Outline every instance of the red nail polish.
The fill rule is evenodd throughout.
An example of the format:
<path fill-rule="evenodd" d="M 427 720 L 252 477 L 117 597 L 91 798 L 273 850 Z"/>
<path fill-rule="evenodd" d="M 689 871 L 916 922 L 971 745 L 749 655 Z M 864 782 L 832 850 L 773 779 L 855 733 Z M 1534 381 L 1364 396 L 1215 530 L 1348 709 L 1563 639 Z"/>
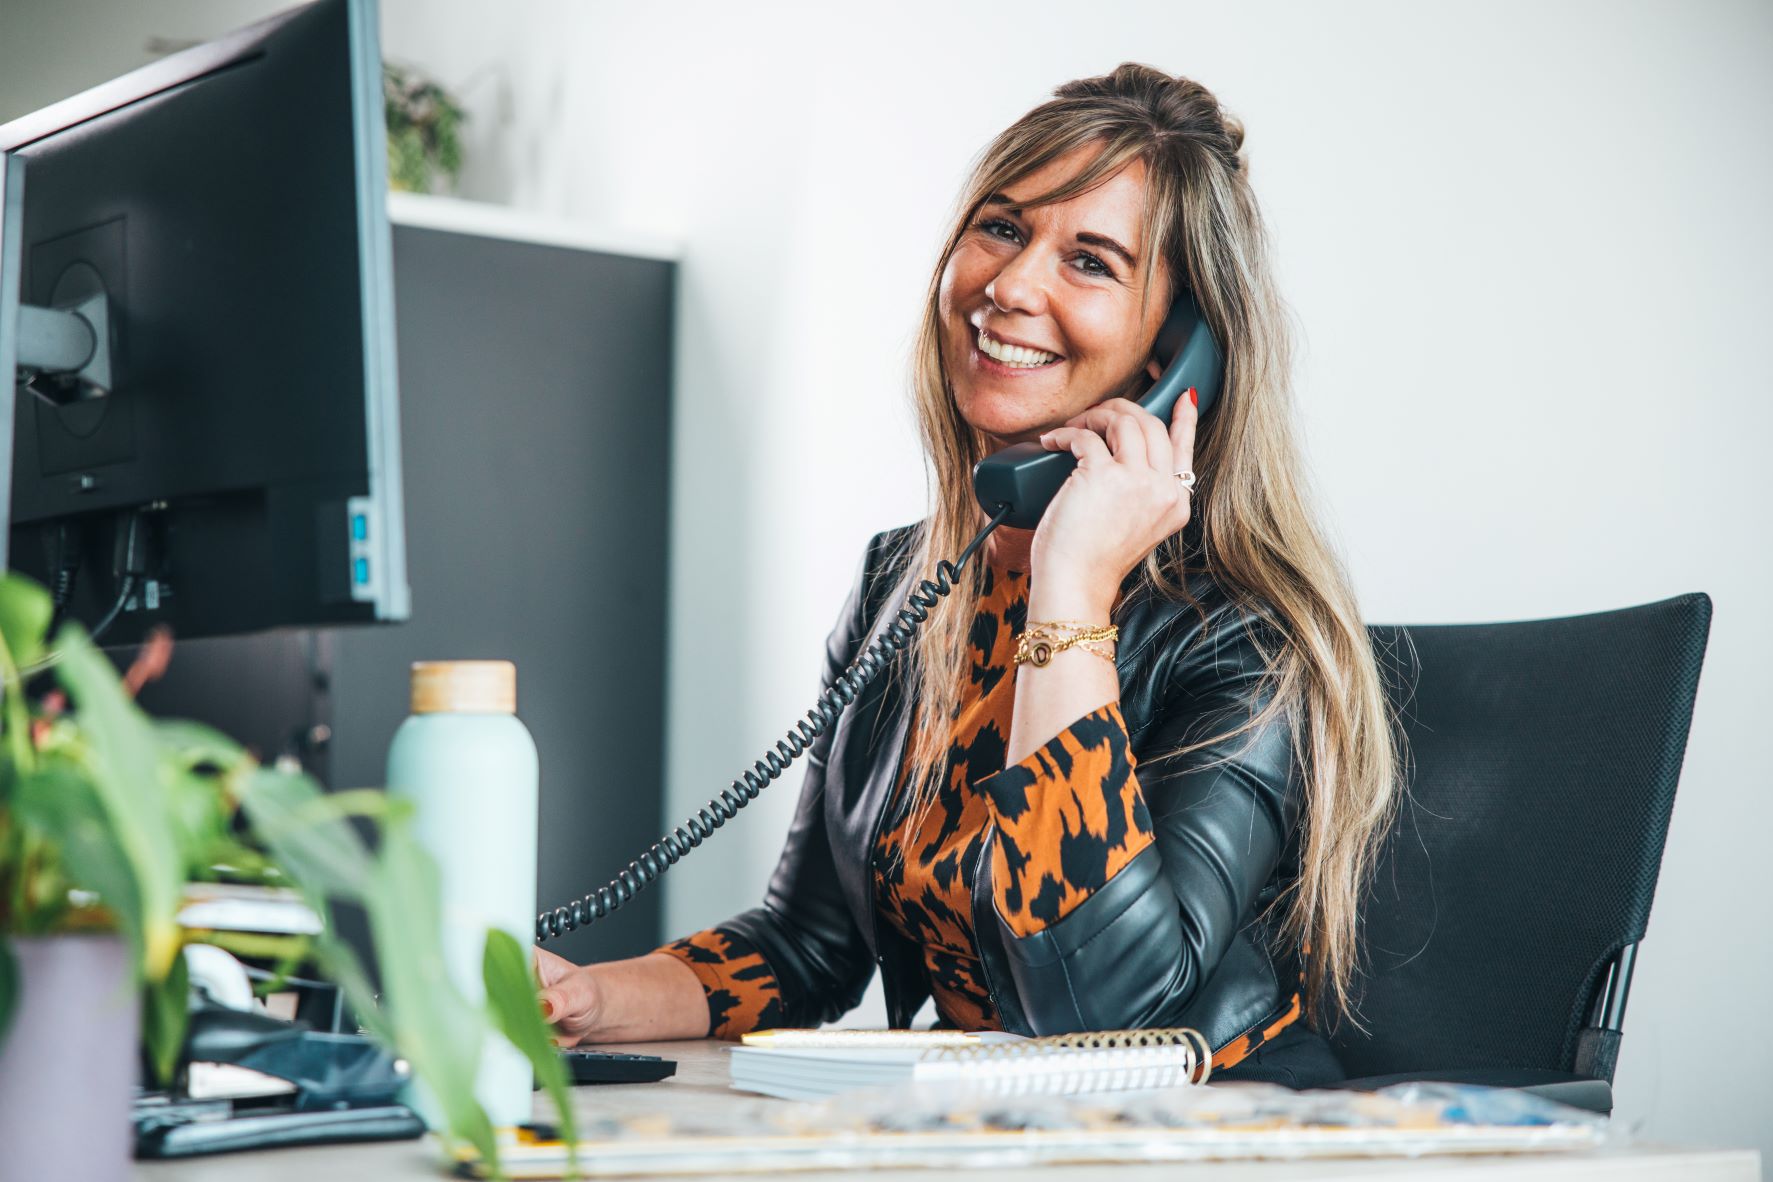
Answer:
<path fill-rule="evenodd" d="M 1187 391 L 1187 395 L 1192 405 L 1198 409 L 1198 398 L 1196 388 L 1190 387 Z"/>

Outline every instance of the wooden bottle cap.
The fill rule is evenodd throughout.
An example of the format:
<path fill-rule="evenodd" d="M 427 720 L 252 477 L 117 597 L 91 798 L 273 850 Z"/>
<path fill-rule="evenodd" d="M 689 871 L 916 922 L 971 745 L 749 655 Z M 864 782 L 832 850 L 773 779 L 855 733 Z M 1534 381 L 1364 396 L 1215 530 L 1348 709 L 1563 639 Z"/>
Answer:
<path fill-rule="evenodd" d="M 411 667 L 411 710 L 412 714 L 447 713 L 515 714 L 516 670 L 513 662 L 501 660 L 415 661 Z"/>

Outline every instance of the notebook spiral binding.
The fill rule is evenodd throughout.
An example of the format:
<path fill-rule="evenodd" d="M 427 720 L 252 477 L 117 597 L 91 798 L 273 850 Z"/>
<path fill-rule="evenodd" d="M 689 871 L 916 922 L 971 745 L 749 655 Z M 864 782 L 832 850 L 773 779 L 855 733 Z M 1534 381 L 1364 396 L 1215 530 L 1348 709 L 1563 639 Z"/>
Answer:
<path fill-rule="evenodd" d="M 1199 1031 L 1184 1027 L 1172 1028 L 1102 1031 L 1046 1036 L 1013 1043 L 992 1043 L 935 1048 L 924 1055 L 926 1061 L 960 1065 L 987 1064 L 1009 1070 L 1019 1066 L 1036 1067 L 1063 1080 L 1064 1090 L 1091 1090 L 1086 1075 L 1103 1075 L 1102 1085 L 1119 1089 L 1131 1086 L 1167 1086 L 1179 1083 L 1206 1084 L 1212 1069 L 1212 1047 Z M 1151 1055 L 1128 1057 L 1123 1052 L 1148 1051 Z M 1137 1082 L 1127 1080 L 1129 1072 L 1141 1075 Z M 1109 1076 L 1120 1077 L 1110 1084 Z"/>

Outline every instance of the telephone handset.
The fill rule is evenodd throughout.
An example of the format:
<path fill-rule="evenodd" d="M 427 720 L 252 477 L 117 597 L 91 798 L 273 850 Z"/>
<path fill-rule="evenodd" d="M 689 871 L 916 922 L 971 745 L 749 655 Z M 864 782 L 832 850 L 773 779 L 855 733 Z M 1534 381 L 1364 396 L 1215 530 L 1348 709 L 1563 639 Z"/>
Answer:
<path fill-rule="evenodd" d="M 1001 523 L 1032 530 L 1077 463 L 1069 452 L 1048 452 L 1036 442 L 1008 446 L 980 461 L 974 468 L 974 490 L 990 519 L 954 562 L 939 562 L 935 580 L 922 579 L 893 620 L 821 695 L 815 707 L 742 776 L 594 893 L 538 916 L 535 936 L 537 943 L 596 921 L 618 908 L 699 845 L 785 771 L 813 743 L 910 642 L 940 598 L 947 595 L 972 555 Z M 1204 416 L 1218 397 L 1223 371 L 1222 353 L 1190 292 L 1178 291 L 1157 336 L 1153 353 L 1164 371 L 1138 403 L 1167 425 L 1178 397 L 1191 386 L 1196 389 L 1198 413 Z"/>

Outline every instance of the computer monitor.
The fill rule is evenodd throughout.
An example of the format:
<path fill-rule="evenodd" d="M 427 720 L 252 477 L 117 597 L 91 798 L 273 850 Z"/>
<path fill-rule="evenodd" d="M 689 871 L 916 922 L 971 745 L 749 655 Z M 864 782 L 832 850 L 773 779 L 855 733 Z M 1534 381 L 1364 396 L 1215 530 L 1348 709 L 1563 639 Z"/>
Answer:
<path fill-rule="evenodd" d="M 318 0 L 200 45 L 0 127 L 0 425 L 0 456 L 11 456 L 8 567 L 39 578 L 65 600 L 65 613 L 93 628 L 108 620 L 105 642 L 133 640 L 160 621 L 187 638 L 350 621 L 401 621 L 410 611 L 404 545 L 382 76 L 375 0 Z"/>

